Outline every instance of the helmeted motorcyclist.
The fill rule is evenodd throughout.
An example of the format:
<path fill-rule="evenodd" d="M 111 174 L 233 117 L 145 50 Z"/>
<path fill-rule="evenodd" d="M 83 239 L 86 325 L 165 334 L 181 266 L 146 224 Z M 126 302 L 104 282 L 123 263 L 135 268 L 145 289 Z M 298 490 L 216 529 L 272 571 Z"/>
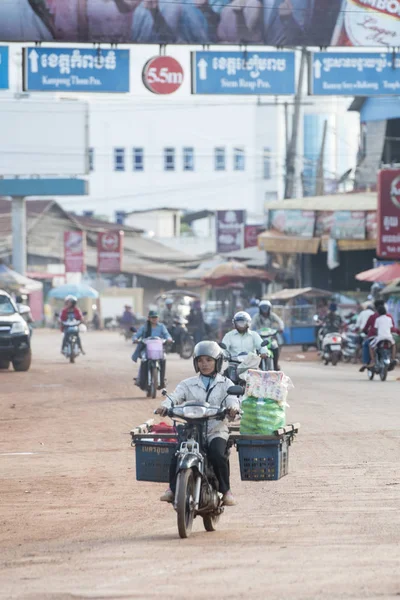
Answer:
<path fill-rule="evenodd" d="M 231 419 L 239 412 L 239 402 L 237 398 L 232 396 L 227 396 L 227 389 L 234 384 L 220 373 L 223 362 L 223 353 L 217 342 L 207 341 L 202 341 L 195 346 L 194 353 L 194 368 L 197 375 L 181 382 L 171 396 L 173 402 L 177 405 L 188 401 L 202 403 L 208 402 L 211 406 L 220 406 L 224 399 Z M 219 492 L 223 494 L 223 505 L 232 506 L 236 503 L 230 490 L 229 463 L 227 455 L 227 442 L 229 437 L 228 420 L 209 419 L 208 424 L 207 434 L 208 450 L 208 455 L 219 483 Z M 160 501 L 173 502 L 175 493 L 177 460 L 175 456 L 171 462 L 170 473 L 170 488 L 161 496 Z M 156 412 L 163 416 L 171 406 L 171 402 L 168 398 Z"/>
<path fill-rule="evenodd" d="M 77 306 L 78 299 L 72 295 L 68 295 L 65 299 L 65 304 L 64 308 L 61 313 L 60 317 L 61 325 L 61 331 L 64 333 L 61 351 L 63 354 L 67 342 L 68 336 L 68 329 L 62 324 L 70 320 L 74 320 L 78 321 L 82 323 L 84 319 L 81 311 Z M 78 332 L 77 339 L 81 353 L 84 355 L 85 353 L 82 347 L 81 340 Z"/>
<path fill-rule="evenodd" d="M 258 310 L 259 302 L 255 297 L 251 298 L 249 307 L 246 310 L 251 317 L 252 319 L 258 314 Z"/>
<path fill-rule="evenodd" d="M 132 356 L 132 359 L 135 363 L 145 348 L 145 345 L 142 340 L 149 337 L 158 337 L 167 341 L 168 342 L 172 342 L 172 338 L 168 330 L 164 324 L 159 322 L 159 316 L 158 311 L 150 310 L 148 314 L 148 321 L 138 329 L 134 334 L 132 338 L 133 342 L 139 341 L 136 349 Z M 147 378 L 147 369 L 143 369 L 143 365 L 141 362 L 138 375 L 134 382 L 142 389 Z M 164 387 L 165 374 L 166 370 L 166 363 L 165 358 L 159 361 L 161 370 L 160 377 L 161 380 L 160 387 Z"/>
<path fill-rule="evenodd" d="M 336 303 L 332 302 L 329 307 L 329 311 L 325 318 L 323 322 L 322 329 L 323 334 L 340 332 L 343 326 L 343 322 L 340 316 L 337 312 L 337 307 Z"/>
<path fill-rule="evenodd" d="M 165 301 L 165 306 L 160 312 L 160 320 L 166 327 L 172 336 L 173 332 L 174 322 L 179 315 L 177 311 L 173 307 L 174 302 L 172 298 L 167 298 Z"/>
<path fill-rule="evenodd" d="M 277 314 L 272 311 L 272 305 L 270 301 L 266 300 L 262 300 L 259 304 L 259 312 L 252 320 L 251 328 L 255 331 L 259 331 L 265 328 L 275 329 L 279 332 L 282 333 L 284 329 L 284 322 Z M 280 349 L 278 347 L 272 349 L 273 355 L 274 369 L 275 371 L 279 370 L 279 359 Z"/>
<path fill-rule="evenodd" d="M 262 347 L 262 339 L 257 332 L 250 330 L 251 318 L 247 312 L 243 311 L 239 311 L 234 316 L 232 322 L 235 328 L 224 336 L 222 343 L 226 346 L 227 350 L 232 356 L 236 356 L 242 353 L 260 352 L 261 356 L 265 358 L 266 354 Z"/>

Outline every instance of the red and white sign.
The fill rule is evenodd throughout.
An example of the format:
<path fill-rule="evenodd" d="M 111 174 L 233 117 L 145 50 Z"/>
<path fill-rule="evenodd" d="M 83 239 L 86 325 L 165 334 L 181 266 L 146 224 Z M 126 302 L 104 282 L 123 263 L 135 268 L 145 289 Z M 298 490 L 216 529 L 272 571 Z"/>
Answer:
<path fill-rule="evenodd" d="M 98 236 L 97 248 L 98 252 L 97 269 L 99 273 L 120 273 L 122 267 L 123 245 L 123 231 L 107 231 L 109 232 L 99 233 Z"/>
<path fill-rule="evenodd" d="M 378 174 L 378 222 L 377 253 L 379 257 L 393 259 L 400 259 L 400 169 L 389 169 L 387 170 L 381 170 Z"/>
<path fill-rule="evenodd" d="M 183 82 L 184 76 L 183 68 L 177 60 L 168 56 L 158 56 L 149 60 L 145 65 L 142 74 L 143 83 L 150 92 L 157 94 L 170 94 L 179 89 Z"/>
<path fill-rule="evenodd" d="M 245 225 L 245 237 L 244 246 L 245 248 L 254 247 L 258 246 L 258 235 L 265 231 L 266 227 L 259 225 Z"/>
<path fill-rule="evenodd" d="M 82 273 L 86 271 L 85 264 L 86 238 L 85 232 L 79 231 L 64 231 L 64 253 L 65 273 L 73 273 L 75 272 Z"/>

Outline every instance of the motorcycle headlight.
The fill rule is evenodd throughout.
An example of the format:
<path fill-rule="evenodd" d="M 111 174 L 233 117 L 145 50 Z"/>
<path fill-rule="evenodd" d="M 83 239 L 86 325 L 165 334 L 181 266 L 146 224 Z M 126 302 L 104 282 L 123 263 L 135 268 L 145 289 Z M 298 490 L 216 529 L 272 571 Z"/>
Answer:
<path fill-rule="evenodd" d="M 10 331 L 11 334 L 22 334 L 20 333 L 27 335 L 29 334 L 29 330 L 25 322 L 18 322 L 20 321 L 13 323 L 12 327 Z"/>
<path fill-rule="evenodd" d="M 190 419 L 199 419 L 205 416 L 207 411 L 207 407 L 197 406 L 187 406 L 183 408 L 183 416 Z"/>

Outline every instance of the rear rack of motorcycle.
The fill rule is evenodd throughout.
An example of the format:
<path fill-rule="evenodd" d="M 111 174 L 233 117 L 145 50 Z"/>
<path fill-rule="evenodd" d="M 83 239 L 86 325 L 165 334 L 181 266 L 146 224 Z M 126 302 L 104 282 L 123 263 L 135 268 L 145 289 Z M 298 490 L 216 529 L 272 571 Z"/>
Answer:
<path fill-rule="evenodd" d="M 300 428 L 300 423 L 294 423 L 286 426 L 275 431 L 273 435 L 249 435 L 240 433 L 240 424 L 234 424 L 229 427 L 230 435 L 230 440 L 235 441 L 238 439 L 245 440 L 276 440 L 277 438 L 288 437 L 292 440 L 294 438 Z"/>

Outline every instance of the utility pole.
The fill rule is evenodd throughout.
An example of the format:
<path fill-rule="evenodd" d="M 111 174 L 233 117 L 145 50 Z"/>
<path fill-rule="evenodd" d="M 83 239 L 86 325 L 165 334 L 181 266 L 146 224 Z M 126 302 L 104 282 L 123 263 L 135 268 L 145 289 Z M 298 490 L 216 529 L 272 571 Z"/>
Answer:
<path fill-rule="evenodd" d="M 296 159 L 297 155 L 298 135 L 300 120 L 300 112 L 303 90 L 304 75 L 307 59 L 307 52 L 305 48 L 302 47 L 299 77 L 297 87 L 294 104 L 294 108 L 291 137 L 289 147 L 286 158 L 285 198 L 286 199 L 292 198 L 294 194 L 295 174 Z"/>
<path fill-rule="evenodd" d="M 27 235 L 26 226 L 26 204 L 25 197 L 21 196 L 14 196 L 12 200 L 12 261 L 14 270 L 23 275 L 26 275 L 26 239 Z"/>
<path fill-rule="evenodd" d="M 324 125 L 322 141 L 319 155 L 316 176 L 316 186 L 315 195 L 320 196 L 324 195 L 325 191 L 324 178 L 324 157 L 325 151 L 328 121 L 324 120 Z"/>

